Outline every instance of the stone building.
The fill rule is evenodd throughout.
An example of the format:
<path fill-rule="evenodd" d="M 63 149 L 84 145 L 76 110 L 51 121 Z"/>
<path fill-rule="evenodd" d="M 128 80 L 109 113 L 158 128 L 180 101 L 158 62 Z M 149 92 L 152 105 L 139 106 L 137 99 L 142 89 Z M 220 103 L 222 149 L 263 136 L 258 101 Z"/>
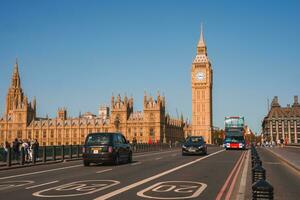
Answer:
<path fill-rule="evenodd" d="M 95 115 L 91 113 L 85 113 L 77 117 L 69 117 L 66 109 L 62 108 L 58 109 L 56 118 L 42 118 L 36 116 L 37 111 L 35 98 L 30 103 L 24 94 L 21 86 L 21 82 L 18 69 L 18 63 L 16 62 L 14 69 L 10 87 L 6 99 L 6 106 L 4 115 L 0 120 L 0 144 L 5 141 L 12 142 L 15 138 L 30 139 L 37 139 L 41 145 L 67 145 L 72 144 L 74 145 L 83 143 L 87 134 L 93 132 L 113 132 L 118 131 L 123 133 L 128 140 L 132 141 L 133 137 L 136 137 L 138 142 L 143 143 L 166 142 L 173 142 L 184 140 L 184 128 L 185 124 L 183 120 L 171 118 L 166 112 L 166 102 L 165 97 L 157 94 L 156 100 L 151 96 L 144 95 L 143 112 L 139 111 L 134 111 L 134 101 L 132 97 L 128 98 L 126 95 L 123 99 L 119 94 L 117 97 L 112 96 L 111 101 L 111 107 L 100 106 L 99 115 Z"/>
<path fill-rule="evenodd" d="M 294 96 L 294 103 L 285 107 L 281 107 L 278 100 L 276 95 L 272 101 L 270 110 L 266 116 L 263 120 L 262 125 L 263 137 L 270 141 L 277 141 L 283 139 L 289 143 L 300 143 L 300 105 L 298 101 L 298 96 Z"/>

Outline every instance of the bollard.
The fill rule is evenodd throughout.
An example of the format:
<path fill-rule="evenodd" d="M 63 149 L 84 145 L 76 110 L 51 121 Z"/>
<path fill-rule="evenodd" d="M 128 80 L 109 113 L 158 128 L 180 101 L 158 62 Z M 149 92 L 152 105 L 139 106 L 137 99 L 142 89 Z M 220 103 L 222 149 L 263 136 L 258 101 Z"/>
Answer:
<path fill-rule="evenodd" d="M 254 183 L 260 180 L 266 180 L 266 173 L 265 169 L 261 166 L 260 165 L 256 165 L 252 170 L 252 183 Z"/>
<path fill-rule="evenodd" d="M 252 199 L 255 200 L 273 200 L 273 196 L 274 190 L 272 186 L 266 181 L 264 180 L 260 180 L 256 182 L 252 185 Z"/>
<path fill-rule="evenodd" d="M 47 159 L 47 155 L 46 152 L 47 154 L 46 150 L 47 150 L 45 145 L 44 147 L 43 145 L 43 162 L 46 163 Z"/>
<path fill-rule="evenodd" d="M 21 159 L 20 160 L 20 164 L 23 165 L 25 164 L 25 152 L 24 147 L 21 147 L 21 153 L 20 151 L 21 155 L 20 153 Z"/>
<path fill-rule="evenodd" d="M 253 150 L 251 154 L 252 159 L 256 157 L 260 157 L 259 156 L 257 152 L 253 152 Z"/>
<path fill-rule="evenodd" d="M 65 149 L 63 144 L 61 147 L 61 157 L 63 162 L 65 158 L 65 150 L 64 152 Z"/>
<path fill-rule="evenodd" d="M 258 158 L 256 158 L 251 161 L 252 166 L 251 164 L 252 168 L 253 168 L 257 165 L 263 166 L 262 165 L 262 161 Z"/>
<path fill-rule="evenodd" d="M 7 156 L 6 161 L 7 163 L 7 167 L 10 167 L 11 166 L 12 154 L 11 155 L 12 151 L 11 153 L 11 147 L 8 147 Z"/>
<path fill-rule="evenodd" d="M 53 157 L 53 161 L 56 161 L 56 146 L 53 146 L 52 149 L 53 153 L 52 151 L 53 155 L 52 153 Z"/>
<path fill-rule="evenodd" d="M 72 159 L 73 149 L 72 150 L 72 145 L 70 145 L 70 150 L 69 154 L 70 152 L 69 159 Z"/>

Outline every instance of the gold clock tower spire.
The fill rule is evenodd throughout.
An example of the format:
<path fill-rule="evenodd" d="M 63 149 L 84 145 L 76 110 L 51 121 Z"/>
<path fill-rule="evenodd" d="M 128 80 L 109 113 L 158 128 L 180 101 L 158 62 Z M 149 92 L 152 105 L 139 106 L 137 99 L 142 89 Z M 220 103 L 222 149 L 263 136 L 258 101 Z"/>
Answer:
<path fill-rule="evenodd" d="M 197 54 L 192 64 L 191 74 L 192 92 L 192 135 L 199 136 L 203 136 L 208 143 L 212 143 L 212 137 L 211 139 L 212 133 L 213 124 L 212 111 L 212 95 L 213 77 L 213 73 L 211 65 L 207 55 L 207 48 L 204 39 L 203 28 L 201 24 L 201 32 L 199 41 L 197 47 Z"/>

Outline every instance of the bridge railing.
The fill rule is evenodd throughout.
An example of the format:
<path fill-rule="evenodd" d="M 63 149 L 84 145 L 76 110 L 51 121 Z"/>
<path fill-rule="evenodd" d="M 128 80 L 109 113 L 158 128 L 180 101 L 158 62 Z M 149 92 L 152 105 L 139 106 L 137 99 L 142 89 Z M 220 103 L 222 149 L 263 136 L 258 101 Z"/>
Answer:
<path fill-rule="evenodd" d="M 41 146 L 35 149 L 36 150 L 27 151 L 22 147 L 18 152 L 14 152 L 12 148 L 10 147 L 5 150 L 4 148 L 0 148 L 0 167 L 8 166 L 6 167 L 21 165 L 32 165 L 40 163 L 53 162 L 61 162 L 67 160 L 81 159 L 82 155 L 82 145 L 63 145 L 61 146 Z M 172 148 L 177 148 L 181 146 L 178 144 L 169 144 L 159 143 L 155 144 L 139 143 L 131 144 L 133 153 L 156 151 L 161 151 L 166 150 Z"/>

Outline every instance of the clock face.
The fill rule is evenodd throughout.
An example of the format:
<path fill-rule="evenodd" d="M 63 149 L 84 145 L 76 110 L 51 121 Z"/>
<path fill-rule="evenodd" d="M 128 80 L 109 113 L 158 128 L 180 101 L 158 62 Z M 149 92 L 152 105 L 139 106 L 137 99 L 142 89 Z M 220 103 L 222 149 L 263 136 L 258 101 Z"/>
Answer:
<path fill-rule="evenodd" d="M 197 81 L 198 79 L 199 81 L 204 80 L 205 76 L 206 75 L 202 72 L 197 72 L 196 77 Z"/>

